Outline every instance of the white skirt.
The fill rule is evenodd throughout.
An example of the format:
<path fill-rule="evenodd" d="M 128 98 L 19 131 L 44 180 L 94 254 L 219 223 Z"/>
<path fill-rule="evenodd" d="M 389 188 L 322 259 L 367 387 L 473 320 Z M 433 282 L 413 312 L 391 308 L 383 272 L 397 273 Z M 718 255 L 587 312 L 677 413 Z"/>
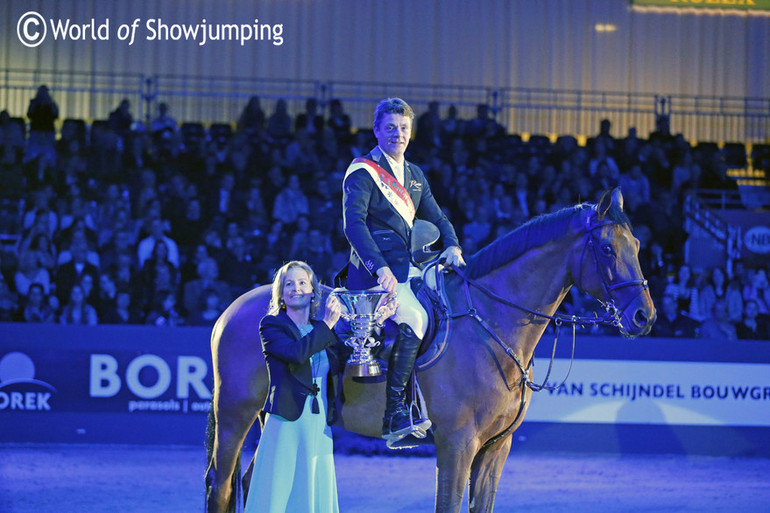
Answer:
<path fill-rule="evenodd" d="M 339 513 L 331 427 L 326 424 L 327 401 L 326 392 L 329 365 L 325 350 L 312 356 L 322 358 L 314 380 L 321 389 L 317 396 L 321 412 L 315 415 L 311 411 L 312 394 L 308 396 L 301 417 L 295 421 L 288 421 L 278 415 L 268 414 L 256 453 L 255 463 L 245 509 L 246 513 Z"/>

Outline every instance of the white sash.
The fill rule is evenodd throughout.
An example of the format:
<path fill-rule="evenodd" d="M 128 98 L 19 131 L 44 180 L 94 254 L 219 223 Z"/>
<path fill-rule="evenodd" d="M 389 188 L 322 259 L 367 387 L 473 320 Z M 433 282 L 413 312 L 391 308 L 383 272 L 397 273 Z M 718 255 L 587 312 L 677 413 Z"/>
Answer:
<path fill-rule="evenodd" d="M 416 213 L 416 210 L 410 196 L 406 190 L 397 180 L 384 169 L 373 161 L 362 158 L 356 158 L 347 169 L 343 181 L 352 173 L 359 169 L 365 169 L 369 174 L 385 197 L 408 224 L 411 230 Z"/>

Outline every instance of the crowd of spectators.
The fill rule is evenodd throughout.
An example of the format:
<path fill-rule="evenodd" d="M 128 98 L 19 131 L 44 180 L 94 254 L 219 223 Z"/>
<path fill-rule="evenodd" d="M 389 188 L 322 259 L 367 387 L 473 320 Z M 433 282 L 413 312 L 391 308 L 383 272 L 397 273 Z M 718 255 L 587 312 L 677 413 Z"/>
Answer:
<path fill-rule="evenodd" d="M 251 98 L 234 124 L 178 123 L 164 102 L 150 124 L 135 120 L 126 99 L 103 121 L 64 120 L 57 140 L 55 128 L 59 109 L 44 85 L 40 87 L 27 112 L 28 125 L 0 112 L 0 178 L 4 205 L 13 204 L 17 215 L 3 216 L 2 232 L 19 235 L 14 245 L 0 253 L 0 321 L 80 324 L 112 323 L 210 326 L 229 302 L 256 285 L 270 282 L 275 269 L 290 258 L 307 261 L 328 284 L 346 262 L 349 248 L 341 226 L 341 180 L 349 161 L 368 152 L 376 143 L 370 128 L 354 129 L 339 99 L 322 109 L 315 99 L 307 99 L 305 110 L 292 117 L 285 101 L 278 101 L 269 116 L 256 96 Z M 746 268 L 739 263 L 695 272 L 684 262 L 684 197 L 692 188 L 736 189 L 720 153 L 691 146 L 681 135 L 670 134 L 665 116 L 645 139 L 632 126 L 623 137 L 613 137 L 609 121 L 602 122 L 597 133 L 581 146 L 573 136 L 561 136 L 554 142 L 542 135 L 523 140 L 496 122 L 488 106 L 479 104 L 476 117 L 461 120 L 452 105 L 441 118 L 441 105 L 432 101 L 415 121 L 415 137 L 406 156 L 425 170 L 434 194 L 457 229 L 466 256 L 534 216 L 584 201 L 595 201 L 602 190 L 621 185 L 627 211 L 641 244 L 640 261 L 659 311 L 654 336 L 770 339 L 767 317 L 770 295 L 766 270 Z M 595 302 L 574 289 L 563 308 L 573 312 L 596 308 Z"/>

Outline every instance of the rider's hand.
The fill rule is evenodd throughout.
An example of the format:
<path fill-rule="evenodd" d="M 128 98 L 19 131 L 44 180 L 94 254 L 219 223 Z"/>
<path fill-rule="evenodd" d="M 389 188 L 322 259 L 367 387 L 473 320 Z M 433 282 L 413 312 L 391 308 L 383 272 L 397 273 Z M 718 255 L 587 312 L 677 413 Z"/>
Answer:
<path fill-rule="evenodd" d="M 324 321 L 330 329 L 334 329 L 333 328 L 339 319 L 341 315 L 341 310 L 342 306 L 336 296 L 330 295 L 327 299 L 325 307 L 324 317 Z"/>
<path fill-rule="evenodd" d="M 450 246 L 443 251 L 439 258 L 439 262 L 444 261 L 444 265 L 448 267 L 458 267 L 465 266 L 465 262 L 462 256 L 461 249 L 457 246 Z"/>
<path fill-rule="evenodd" d="M 383 266 L 377 270 L 376 274 L 378 278 L 377 282 L 382 288 L 392 295 L 396 293 L 396 289 L 398 282 L 396 278 L 388 266 Z"/>

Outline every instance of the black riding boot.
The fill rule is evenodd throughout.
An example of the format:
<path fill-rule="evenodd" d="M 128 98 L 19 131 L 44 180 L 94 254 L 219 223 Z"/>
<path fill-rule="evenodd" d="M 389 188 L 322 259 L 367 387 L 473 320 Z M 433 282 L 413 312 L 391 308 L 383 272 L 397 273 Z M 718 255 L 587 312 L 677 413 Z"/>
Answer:
<path fill-rule="evenodd" d="M 424 420 L 417 414 L 410 421 L 410 415 L 405 403 L 405 392 L 422 341 L 407 324 L 403 323 L 399 325 L 399 332 L 393 346 L 388 365 L 386 387 L 386 407 L 383 422 L 382 434 L 384 438 L 393 439 L 403 438 L 415 429 L 427 430 L 430 426 L 430 420 Z"/>

